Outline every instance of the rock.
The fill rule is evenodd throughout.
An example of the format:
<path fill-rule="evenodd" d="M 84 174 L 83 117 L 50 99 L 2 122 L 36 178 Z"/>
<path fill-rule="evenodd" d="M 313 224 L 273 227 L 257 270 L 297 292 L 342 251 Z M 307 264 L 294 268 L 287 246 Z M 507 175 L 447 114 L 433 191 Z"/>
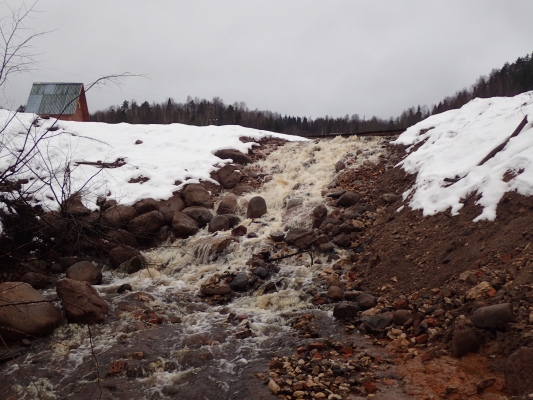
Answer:
<path fill-rule="evenodd" d="M 221 253 L 227 249 L 229 245 L 235 241 L 234 237 L 228 236 L 224 236 L 220 236 L 206 237 L 197 242 L 195 246 L 195 251 L 198 257 L 200 252 L 204 255 L 211 255 Z"/>
<path fill-rule="evenodd" d="M 195 220 L 179 211 L 176 211 L 172 220 L 172 232 L 178 237 L 185 238 L 195 234 L 199 231 L 198 225 Z"/>
<path fill-rule="evenodd" d="M 117 201 L 113 199 L 109 199 L 111 200 L 105 200 L 100 206 L 100 210 L 103 212 L 112 207 L 117 205 Z"/>
<path fill-rule="evenodd" d="M 133 289 L 131 285 L 129 284 L 122 284 L 116 291 L 116 293 L 120 294 L 125 292 L 126 291 L 132 291 Z"/>
<path fill-rule="evenodd" d="M 128 229 L 135 237 L 140 238 L 145 238 L 149 237 L 158 231 L 164 224 L 164 216 L 160 211 L 154 210 L 138 216 L 131 220 L 128 225 Z"/>
<path fill-rule="evenodd" d="M 222 231 L 229 230 L 230 226 L 230 223 L 227 217 L 221 215 L 217 215 L 212 218 L 209 224 L 208 232 L 213 233 L 218 231 Z"/>
<path fill-rule="evenodd" d="M 340 207 L 349 207 L 354 205 L 358 202 L 360 198 L 359 194 L 349 191 L 340 196 L 340 197 L 337 202 L 337 206 Z"/>
<path fill-rule="evenodd" d="M 243 174 L 242 174 L 237 166 L 231 164 L 227 164 L 219 169 L 216 173 L 222 186 L 227 189 L 231 189 L 235 187 L 239 183 L 242 178 Z"/>
<path fill-rule="evenodd" d="M 245 236 L 247 233 L 247 229 L 245 226 L 241 225 L 239 225 L 231 231 L 231 235 L 234 236 Z"/>
<path fill-rule="evenodd" d="M 279 242 L 283 241 L 285 237 L 285 233 L 281 231 L 276 231 L 271 233 L 270 232 L 270 236 L 274 242 Z"/>
<path fill-rule="evenodd" d="M 237 150 L 231 149 L 220 149 L 222 150 L 218 150 L 213 154 L 216 156 L 222 159 L 231 159 L 233 162 L 245 165 L 251 162 L 252 162 L 252 158 L 247 155 Z"/>
<path fill-rule="evenodd" d="M 264 198 L 260 196 L 256 196 L 251 198 L 248 204 L 247 211 L 247 218 L 259 218 L 265 214 L 267 213 L 267 207 L 266 202 Z"/>
<path fill-rule="evenodd" d="M 200 184 L 190 184 L 185 187 L 182 193 L 185 203 L 187 207 L 191 207 L 195 206 L 200 207 L 211 209 L 215 206 L 210 196 L 208 191 Z"/>
<path fill-rule="evenodd" d="M 303 203 L 303 199 L 299 197 L 293 197 L 295 198 L 290 198 L 287 203 L 286 210 L 288 210 L 299 206 Z"/>
<path fill-rule="evenodd" d="M 100 296 L 96 289 L 87 282 L 82 282 L 66 278 L 58 282 L 56 286 L 57 295 L 62 299 L 62 304 L 65 310 L 68 322 L 85 324 L 104 323 L 108 309 L 108 305 Z"/>
<path fill-rule="evenodd" d="M 281 389 L 279 385 L 272 379 L 270 379 L 268 384 L 267 387 L 272 394 L 277 395 L 280 391 Z"/>
<path fill-rule="evenodd" d="M 327 217 L 328 211 L 325 205 L 321 204 L 313 209 L 312 213 L 314 217 L 319 219 L 323 219 Z"/>
<path fill-rule="evenodd" d="M 354 318 L 357 316 L 357 312 L 360 311 L 360 307 L 358 303 L 353 303 L 349 304 L 345 303 L 339 303 L 341 304 L 336 304 L 333 310 L 333 316 L 338 319 L 350 318 Z"/>
<path fill-rule="evenodd" d="M 241 220 L 242 219 L 238 216 L 234 214 L 220 214 L 228 219 L 230 224 L 230 228 L 231 228 L 240 224 Z"/>
<path fill-rule="evenodd" d="M 382 331 L 391 324 L 393 319 L 392 317 L 392 313 L 388 312 L 380 314 L 376 314 L 370 317 L 364 324 L 365 328 L 368 332 L 375 333 Z"/>
<path fill-rule="evenodd" d="M 335 302 L 340 301 L 343 299 L 344 294 L 344 290 L 337 286 L 330 286 L 328 289 L 327 294 L 326 296 L 331 300 Z"/>
<path fill-rule="evenodd" d="M 217 209 L 217 213 L 218 215 L 227 214 L 233 214 L 236 212 L 237 206 L 237 197 L 235 194 L 229 193 L 221 200 Z"/>
<path fill-rule="evenodd" d="M 235 194 L 237 196 L 241 196 L 246 193 L 254 191 L 254 188 L 251 186 L 247 184 L 242 183 L 238 183 L 232 190 L 231 188 L 231 193 Z"/>
<path fill-rule="evenodd" d="M 522 347 L 509 356 L 505 364 L 505 370 L 504 368 L 506 388 L 509 394 L 513 396 L 524 396 L 533 393 L 533 348 L 528 348 Z"/>
<path fill-rule="evenodd" d="M 411 311 L 403 309 L 400 309 L 393 312 L 393 320 L 394 324 L 401 326 L 403 326 L 412 316 L 412 315 Z"/>
<path fill-rule="evenodd" d="M 102 281 L 102 271 L 101 267 L 97 267 L 91 262 L 87 261 L 83 261 L 75 264 L 68 268 L 66 272 L 66 277 L 74 280 L 87 282 L 92 285 L 100 285 Z"/>
<path fill-rule="evenodd" d="M 159 211 L 159 207 L 158 203 L 155 199 L 151 198 L 146 198 L 134 204 L 133 208 L 134 207 L 137 213 L 137 215 L 141 215 L 152 211 Z"/>
<path fill-rule="evenodd" d="M 334 251 L 334 249 L 335 249 L 333 244 L 328 242 L 329 243 L 321 244 L 318 248 L 318 250 L 323 253 L 330 253 Z"/>
<path fill-rule="evenodd" d="M 385 201 L 390 204 L 396 202 L 400 197 L 399 195 L 392 193 L 387 193 L 382 196 Z"/>
<path fill-rule="evenodd" d="M 257 267 L 254 272 L 255 275 L 261 279 L 265 279 L 268 275 L 268 271 L 265 268 L 261 267 Z"/>
<path fill-rule="evenodd" d="M 458 324 L 454 328 L 452 340 L 452 355 L 457 358 L 459 358 L 469 353 L 475 353 L 479 348 L 480 342 L 477 336 L 472 328 L 464 324 Z"/>
<path fill-rule="evenodd" d="M 107 239 L 111 242 L 113 242 L 120 245 L 124 245 L 137 248 L 138 244 L 134 236 L 129 232 L 123 229 L 118 229 L 116 230 L 111 230 L 107 232 Z"/>
<path fill-rule="evenodd" d="M 308 248 L 315 242 L 317 238 L 314 231 L 301 228 L 294 228 L 290 230 L 285 236 L 284 240 L 287 244 L 292 245 L 302 250 Z"/>
<path fill-rule="evenodd" d="M 239 274 L 235 276 L 229 284 L 229 286 L 232 290 L 237 291 L 244 291 L 247 289 L 248 283 L 248 277 L 246 273 L 239 273 Z"/>
<path fill-rule="evenodd" d="M 232 293 L 232 290 L 229 285 L 225 284 L 208 284 L 203 286 L 202 286 L 200 290 L 203 295 L 206 296 L 223 295 L 227 295 Z"/>
<path fill-rule="evenodd" d="M 471 273 L 466 276 L 465 282 L 471 286 L 476 286 L 479 280 L 477 276 L 473 273 Z"/>
<path fill-rule="evenodd" d="M 492 329 L 505 330 L 508 323 L 513 322 L 514 318 L 513 315 L 513 311 L 511 303 L 504 303 L 478 308 L 471 317 L 472 321 L 477 328 Z"/>
<path fill-rule="evenodd" d="M 333 238 L 332 241 L 334 244 L 340 247 L 349 247 L 351 244 L 351 239 L 350 235 L 345 233 L 341 233 Z"/>
<path fill-rule="evenodd" d="M 37 272 L 26 272 L 20 279 L 21 282 L 24 282 L 30 285 L 35 289 L 40 290 L 38 289 L 43 289 L 51 285 L 55 280 L 50 277 L 45 275 Z"/>
<path fill-rule="evenodd" d="M 158 205 L 159 211 L 163 214 L 164 218 L 165 224 L 171 224 L 176 211 L 182 211 L 186 206 L 183 200 L 180 195 L 174 195 L 174 196 L 164 201 L 160 201 Z"/>
<path fill-rule="evenodd" d="M 182 210 L 182 213 L 188 216 L 194 220 L 197 224 L 199 228 L 205 227 L 211 220 L 213 216 L 210 210 L 204 207 L 196 206 L 191 206 L 193 207 L 188 207 Z"/>
<path fill-rule="evenodd" d="M 89 209 L 83 205 L 82 200 L 82 196 L 78 194 L 77 195 L 73 195 L 62 204 L 62 208 L 67 214 L 80 215 L 85 215 L 91 213 Z"/>
<path fill-rule="evenodd" d="M 48 335 L 57 327 L 61 325 L 62 319 L 60 311 L 50 303 L 38 292 L 27 283 L 17 282 L 5 282 L 0 284 L 0 306 L 11 303 L 42 301 L 42 303 L 37 303 L 12 306 L 0 307 L 0 334 L 4 339 L 9 341 Z"/>
<path fill-rule="evenodd" d="M 340 172 L 340 171 L 345 169 L 345 163 L 342 161 L 337 161 L 336 165 L 335 163 L 335 168 L 336 172 Z"/>
<path fill-rule="evenodd" d="M 131 220 L 137 215 L 134 207 L 122 205 L 117 205 L 112 207 L 111 207 L 105 211 L 104 216 L 107 220 L 111 226 L 120 227 L 125 227 L 129 222 Z"/>
<path fill-rule="evenodd" d="M 111 266 L 115 268 L 119 267 L 123 263 L 129 261 L 133 258 L 139 258 L 140 262 L 144 262 L 144 258 L 138 250 L 134 248 L 127 246 L 118 246 L 110 250 L 109 255 L 109 259 Z"/>
<path fill-rule="evenodd" d="M 466 298 L 470 300 L 473 300 L 482 297 L 486 296 L 492 288 L 491 284 L 489 282 L 483 281 L 477 285 L 466 292 Z"/>
<path fill-rule="evenodd" d="M 375 297 L 368 293 L 363 293 L 357 297 L 356 301 L 361 305 L 361 309 L 364 310 L 362 311 L 367 310 L 376 306 L 377 302 Z"/>
<path fill-rule="evenodd" d="M 346 193 L 346 190 L 336 190 L 338 191 L 331 192 L 326 195 L 327 197 L 335 199 L 339 199 L 342 195 Z"/>
<path fill-rule="evenodd" d="M 408 302 L 407 300 L 403 298 L 398 298 L 400 299 L 396 299 L 393 303 L 393 307 L 395 310 L 408 309 Z"/>

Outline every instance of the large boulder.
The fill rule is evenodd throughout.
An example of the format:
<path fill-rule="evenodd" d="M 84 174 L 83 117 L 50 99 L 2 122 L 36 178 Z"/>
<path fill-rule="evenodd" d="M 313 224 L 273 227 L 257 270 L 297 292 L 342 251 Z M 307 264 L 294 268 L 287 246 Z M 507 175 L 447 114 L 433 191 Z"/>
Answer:
<path fill-rule="evenodd" d="M 193 219 L 187 215 L 181 212 L 175 211 L 172 223 L 172 228 L 173 232 L 176 237 L 186 238 L 197 233 L 199 229 L 197 222 Z"/>
<path fill-rule="evenodd" d="M 37 272 L 27 272 L 19 279 L 23 282 L 30 284 L 33 288 L 38 290 L 43 289 L 51 285 L 55 281 L 51 277 Z"/>
<path fill-rule="evenodd" d="M 0 334 L 6 340 L 18 340 L 48 335 L 57 327 L 61 325 L 62 319 L 61 312 L 44 298 L 44 297 L 27 283 L 17 282 L 6 282 L 0 284 Z M 7 304 L 25 303 L 23 302 L 38 302 L 29 304 L 19 304 L 15 306 L 3 306 Z"/>
<path fill-rule="evenodd" d="M 66 272 L 66 276 L 67 278 L 79 281 L 84 281 L 89 283 L 92 285 L 97 285 L 101 284 L 102 280 L 102 271 L 101 267 L 96 266 L 91 262 L 87 261 L 83 261 L 75 264 L 68 268 Z"/>
<path fill-rule="evenodd" d="M 505 382 L 508 393 L 513 396 L 524 396 L 533 393 L 533 348 L 526 348 L 524 347 L 519 349 L 509 356 L 505 365 Z"/>
<path fill-rule="evenodd" d="M 259 218 L 263 215 L 267 213 L 267 207 L 266 202 L 264 198 L 260 196 L 256 196 L 251 198 L 248 204 L 247 211 L 247 218 Z"/>
<path fill-rule="evenodd" d="M 141 215 L 155 210 L 158 211 L 159 209 L 159 205 L 157 201 L 155 199 L 151 198 L 147 198 L 141 200 L 134 204 L 133 208 L 134 207 L 137 213 L 137 215 Z"/>
<path fill-rule="evenodd" d="M 109 255 L 109 260 L 112 267 L 116 268 L 120 266 L 124 262 L 130 261 L 134 258 L 139 259 L 144 264 L 144 258 L 141 253 L 137 249 L 127 246 L 117 246 L 110 250 Z"/>
<path fill-rule="evenodd" d="M 205 227 L 211 220 L 213 216 L 210 210 L 204 207 L 196 206 L 191 206 L 193 207 L 188 207 L 183 210 L 182 209 L 182 213 L 186 215 L 195 220 L 199 228 Z"/>
<path fill-rule="evenodd" d="M 237 166 L 232 164 L 227 164 L 221 168 L 217 171 L 217 175 L 222 186 L 227 189 L 231 189 L 235 187 L 239 183 L 242 178 L 243 174 L 242 174 Z"/>
<path fill-rule="evenodd" d="M 302 250 L 310 247 L 317 239 L 316 235 L 315 235 L 314 231 L 301 228 L 294 228 L 290 230 L 285 236 L 284 241 L 288 244 L 292 245 Z"/>
<path fill-rule="evenodd" d="M 128 225 L 128 229 L 135 237 L 140 238 L 145 238 L 159 231 L 159 230 L 164 224 L 164 216 L 160 211 L 154 210 L 138 216 L 131 220 Z"/>
<path fill-rule="evenodd" d="M 514 321 L 512 305 L 511 303 L 503 303 L 479 308 L 470 316 L 472 321 L 477 328 L 492 329 L 505 330 L 508 323 L 509 323 Z"/>
<path fill-rule="evenodd" d="M 108 309 L 108 305 L 100 296 L 96 289 L 87 282 L 82 282 L 66 278 L 58 282 L 56 286 L 57 295 L 62 299 L 62 304 L 65 310 L 68 322 L 86 324 L 101 323 L 105 321 L 106 316 Z"/>
<path fill-rule="evenodd" d="M 107 220 L 111 226 L 120 227 L 125 227 L 137 214 L 135 208 L 130 206 L 121 205 L 117 205 L 111 207 L 104 212 L 104 216 Z"/>
<path fill-rule="evenodd" d="M 237 196 L 231 193 L 227 195 L 221 200 L 217 209 L 217 214 L 221 215 L 224 214 L 234 214 L 237 208 Z"/>
<path fill-rule="evenodd" d="M 182 211 L 186 206 L 183 200 L 180 195 L 175 195 L 167 200 L 159 201 L 159 211 L 163 213 L 165 224 L 171 224 L 176 211 Z"/>
<path fill-rule="evenodd" d="M 217 215 L 212 218 L 209 224 L 208 232 L 213 233 L 219 231 L 225 231 L 229 229 L 230 227 L 230 222 L 228 218 L 222 215 Z"/>
<path fill-rule="evenodd" d="M 337 202 L 337 206 L 342 207 L 349 207 L 354 205 L 358 202 L 360 198 L 359 194 L 358 194 L 354 192 L 348 191 L 341 196 Z"/>
<path fill-rule="evenodd" d="M 237 150 L 231 149 L 220 149 L 215 152 L 214 155 L 222 159 L 230 159 L 234 162 L 245 165 L 251 162 L 252 162 L 252 158 L 247 155 Z"/>
<path fill-rule="evenodd" d="M 214 204 L 208 192 L 205 187 L 200 184 L 190 184 L 185 187 L 182 193 L 186 206 L 189 207 L 196 206 L 208 208 L 210 209 L 214 207 Z"/>

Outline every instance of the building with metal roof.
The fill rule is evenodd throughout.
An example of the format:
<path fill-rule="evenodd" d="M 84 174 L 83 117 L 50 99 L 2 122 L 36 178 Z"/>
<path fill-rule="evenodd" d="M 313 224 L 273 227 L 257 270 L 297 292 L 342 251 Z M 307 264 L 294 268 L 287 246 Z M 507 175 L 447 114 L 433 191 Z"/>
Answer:
<path fill-rule="evenodd" d="M 83 83 L 34 83 L 26 105 L 25 112 L 38 114 L 43 117 L 48 117 L 57 118 L 61 120 L 88 122 L 90 118 Z"/>

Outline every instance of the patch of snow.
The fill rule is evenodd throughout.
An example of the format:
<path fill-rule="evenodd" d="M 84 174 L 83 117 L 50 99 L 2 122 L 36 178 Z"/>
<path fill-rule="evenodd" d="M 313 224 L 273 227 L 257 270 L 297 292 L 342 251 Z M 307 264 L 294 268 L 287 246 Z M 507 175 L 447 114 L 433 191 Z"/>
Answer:
<path fill-rule="evenodd" d="M 533 195 L 533 92 L 529 92 L 510 98 L 475 99 L 458 110 L 453 110 L 432 116 L 410 128 L 393 143 L 409 146 L 408 150 L 410 154 L 398 164 L 408 173 L 418 174 L 414 186 L 404 193 L 404 199 L 408 198 L 410 207 L 414 209 L 421 209 L 424 215 L 431 215 L 451 209 L 451 214 L 456 214 L 463 206 L 462 200 L 473 194 L 482 195 L 477 203 L 483 207 L 483 211 L 474 221 L 495 219 L 497 205 L 506 192 L 515 190 L 522 195 Z M 525 116 L 529 116 L 529 121 L 516 137 L 511 138 L 501 151 L 481 165 L 481 161 L 495 148 L 506 141 L 516 129 Z M 511 180 L 503 178 L 507 172 L 508 176 L 515 175 Z M 455 183 L 444 180 L 449 179 L 458 179 Z M 419 148 L 414 150 L 413 146 L 418 144 Z"/>

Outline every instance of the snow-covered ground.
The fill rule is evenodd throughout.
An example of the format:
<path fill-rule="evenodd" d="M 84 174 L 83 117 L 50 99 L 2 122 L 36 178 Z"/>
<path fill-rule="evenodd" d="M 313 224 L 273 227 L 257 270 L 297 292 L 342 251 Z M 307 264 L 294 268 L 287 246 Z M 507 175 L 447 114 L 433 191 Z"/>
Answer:
<path fill-rule="evenodd" d="M 397 139 L 394 143 L 412 146 L 424 142 L 416 151 L 412 151 L 399 165 L 408 173 L 418 173 L 415 185 L 403 194 L 413 209 L 421 209 L 426 216 L 451 209 L 452 214 L 456 214 L 462 207 L 461 199 L 465 199 L 469 194 L 476 193 L 482 195 L 478 202 L 483 207 L 483 211 L 475 220 L 494 220 L 496 216 L 496 207 L 505 192 L 516 190 L 521 195 L 533 195 L 533 91 L 510 98 L 475 99 L 458 110 L 453 110 L 432 116 L 410 128 Z M 518 135 L 510 139 L 503 149 L 483 164 L 479 165 L 492 150 L 507 140 L 517 128 L 526 115 L 530 121 L 524 126 Z M 445 178 L 459 180 L 456 182 L 445 181 Z"/>
<path fill-rule="evenodd" d="M 303 138 L 235 126 L 216 126 L 198 127 L 179 124 L 163 125 L 142 125 L 68 122 L 57 121 L 58 130 L 48 131 L 54 120 L 38 120 L 37 126 L 31 126 L 37 117 L 33 114 L 22 113 L 16 114 L 0 109 L 0 128 L 5 127 L 0 145 L 0 172 L 9 167 L 18 154 L 31 154 L 27 166 L 22 168 L 12 179 L 29 179 L 28 183 L 23 185 L 23 189 L 30 191 L 45 209 L 57 209 L 61 193 L 66 182 L 71 184 L 70 193 L 74 193 L 83 188 L 84 204 L 94 210 L 97 196 L 104 195 L 127 205 L 143 198 L 167 199 L 186 182 L 211 181 L 210 173 L 231 160 L 222 160 L 214 155 L 216 150 L 230 148 L 246 153 L 255 143 L 241 143 L 240 137 L 259 139 L 266 137 L 276 137 L 292 141 L 307 140 Z M 91 165 L 77 164 L 77 162 L 113 162 L 119 159 L 124 160 L 125 164 L 118 168 L 101 168 Z M 128 183 L 132 178 L 149 178 L 145 183 Z M 38 151 L 29 151 L 36 141 Z M 183 182 L 179 187 L 175 185 L 176 180 Z"/>

